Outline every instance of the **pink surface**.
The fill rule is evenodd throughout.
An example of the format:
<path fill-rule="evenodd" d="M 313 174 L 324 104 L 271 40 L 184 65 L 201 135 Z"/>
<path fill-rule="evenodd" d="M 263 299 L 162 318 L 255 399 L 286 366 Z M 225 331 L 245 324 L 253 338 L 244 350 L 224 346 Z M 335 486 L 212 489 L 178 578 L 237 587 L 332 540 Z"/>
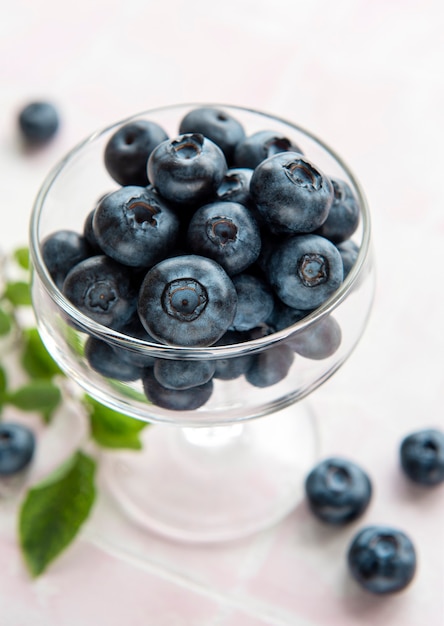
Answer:
<path fill-rule="evenodd" d="M 323 455 L 342 454 L 358 460 L 371 473 L 376 492 L 364 519 L 339 532 L 319 525 L 302 505 L 276 528 L 244 541 L 213 548 L 173 544 L 130 525 L 104 493 L 79 539 L 37 582 L 29 579 L 16 546 L 14 505 L 0 502 L 0 626 L 112 626 L 127 623 L 136 626 L 342 626 L 383 624 L 387 626 L 441 626 L 444 622 L 444 489 L 425 491 L 409 487 L 399 472 L 397 450 L 401 437 L 411 430 L 429 425 L 443 428 L 442 395 L 444 372 L 442 253 L 444 229 L 442 161 L 444 86 L 442 74 L 444 10 L 439 0 L 374 2 L 276 0 L 272 3 L 249 0 L 227 0 L 222 4 L 195 0 L 152 3 L 130 0 L 124 3 L 80 0 L 70 7 L 48 0 L 37 3 L 22 1 L 2 6 L 0 24 L 0 72 L 2 87 L 0 126 L 0 197 L 3 217 L 0 245 L 5 251 L 27 242 L 28 219 L 34 197 L 45 175 L 66 150 L 93 130 L 137 111 L 174 102 L 215 101 L 251 106 L 292 119 L 322 137 L 349 162 L 366 191 L 372 209 L 378 282 L 374 311 L 365 336 L 349 362 L 312 399 L 321 426 Z M 389 523 L 407 530 L 418 548 L 419 566 L 414 582 L 405 592 L 389 598 L 374 598 L 362 592 L 348 577 L 343 556 L 350 539 L 361 523 Z M 39 97 L 55 99 L 63 115 L 63 128 L 54 143 L 39 154 L 25 155 L 17 146 L 14 124 L 16 111 L 24 102 Z M 41 447 L 34 478 L 53 466 L 83 434 L 81 419 L 67 426 L 62 417 L 47 433 L 40 429 Z"/>

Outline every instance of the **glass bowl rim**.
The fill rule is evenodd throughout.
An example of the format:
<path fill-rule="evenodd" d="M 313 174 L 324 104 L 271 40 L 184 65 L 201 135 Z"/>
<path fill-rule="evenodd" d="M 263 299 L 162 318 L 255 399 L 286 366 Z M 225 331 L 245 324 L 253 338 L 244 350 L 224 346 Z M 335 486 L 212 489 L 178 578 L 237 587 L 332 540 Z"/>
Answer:
<path fill-rule="evenodd" d="M 213 358 L 222 359 L 258 352 L 282 342 L 313 325 L 330 314 L 346 299 L 362 272 L 370 253 L 371 225 L 369 206 L 361 185 L 345 161 L 327 144 L 310 131 L 277 115 L 245 106 L 219 103 L 176 103 L 145 110 L 120 120 L 94 132 L 78 143 L 63 156 L 50 171 L 44 180 L 37 194 L 31 213 L 29 229 L 29 238 L 32 273 L 36 272 L 47 293 L 51 299 L 77 327 L 87 333 L 110 343 L 139 353 L 161 358 L 186 358 L 190 359 Z M 349 273 L 340 286 L 324 303 L 290 326 L 269 335 L 239 343 L 201 347 L 175 346 L 144 341 L 105 326 L 80 312 L 63 294 L 54 283 L 45 265 L 40 247 L 39 233 L 39 222 L 45 205 L 45 201 L 57 177 L 83 149 L 104 135 L 134 120 L 170 110 L 206 107 L 225 109 L 226 111 L 257 115 L 287 126 L 311 139 L 332 157 L 346 173 L 353 185 L 361 208 L 362 232 L 362 239 L 357 258 Z"/>

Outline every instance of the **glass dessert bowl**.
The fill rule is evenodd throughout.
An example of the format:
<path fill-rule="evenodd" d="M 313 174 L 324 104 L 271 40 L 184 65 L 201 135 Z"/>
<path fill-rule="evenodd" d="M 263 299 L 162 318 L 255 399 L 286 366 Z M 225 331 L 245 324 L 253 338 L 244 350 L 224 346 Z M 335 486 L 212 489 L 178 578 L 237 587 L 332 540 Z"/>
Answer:
<path fill-rule="evenodd" d="M 297 315 L 276 297 L 273 315 L 254 329 L 205 345 L 171 345 L 130 329 L 131 325 L 111 328 L 81 311 L 66 295 L 66 282 L 56 280 L 43 255 L 43 243 L 57 231 L 72 231 L 83 235 L 90 213 L 105 196 L 121 188 L 106 168 L 103 155 L 110 140 L 123 126 L 143 119 L 156 123 L 172 138 L 179 136 L 179 122 L 199 105 L 189 104 L 150 110 L 101 130 L 73 149 L 52 171 L 41 188 L 31 216 L 30 246 L 33 269 L 32 296 L 38 328 L 46 347 L 67 375 L 98 401 L 129 416 L 157 425 L 147 430 L 144 451 L 113 453 L 105 456 L 105 474 L 109 488 L 128 513 L 141 524 L 178 540 L 217 541 L 243 536 L 274 523 L 288 513 L 303 496 L 303 478 L 317 456 L 317 436 L 312 414 L 304 399 L 332 375 L 344 363 L 360 339 L 369 316 L 374 290 L 374 270 L 371 251 L 369 210 L 359 183 L 342 159 L 312 134 L 285 120 L 242 107 L 209 105 L 241 122 L 247 137 L 266 128 L 299 150 L 331 179 L 344 181 L 359 207 L 359 222 L 350 238 L 355 254 L 339 286 L 317 306 Z M 191 369 L 210 366 L 206 381 L 181 390 L 161 383 L 160 368 L 168 373 L 175 365 L 191 364 Z M 270 258 L 263 252 L 261 269 L 255 264 L 254 274 L 266 273 Z M 139 286 L 150 268 L 128 268 L 129 273 L 138 274 Z M 229 195 L 234 179 L 224 176 Z M 313 265 L 313 255 L 305 255 L 306 265 Z M 107 366 L 112 361 L 118 364 L 112 371 Z M 262 238 L 270 230 L 262 225 Z M 271 153 L 282 150 L 281 141 Z M 136 371 L 127 374 L 128 364 Z"/>

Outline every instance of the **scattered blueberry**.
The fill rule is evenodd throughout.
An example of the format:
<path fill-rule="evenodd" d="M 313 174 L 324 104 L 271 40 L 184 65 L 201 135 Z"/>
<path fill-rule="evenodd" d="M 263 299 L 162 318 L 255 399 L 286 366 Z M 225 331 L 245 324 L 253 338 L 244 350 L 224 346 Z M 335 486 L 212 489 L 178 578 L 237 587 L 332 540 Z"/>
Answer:
<path fill-rule="evenodd" d="M 164 198 L 180 205 L 197 205 L 203 203 L 211 198 L 222 181 L 227 169 L 227 164 L 222 150 L 211 140 L 198 133 L 184 134 L 161 143 L 153 150 L 148 161 L 148 176 L 150 181 Z"/>
<path fill-rule="evenodd" d="M 93 221 L 93 230 L 97 243 L 105 254 L 122 264 L 134 267 L 150 267 L 166 256 L 174 249 L 179 229 L 179 220 L 176 214 L 166 203 L 152 187 L 125 186 L 112 193 L 107 194 L 99 203 L 94 212 Z"/>
<path fill-rule="evenodd" d="M 104 255 L 99 255 L 88 258 L 74 266 L 68 274 L 63 284 L 63 292 L 66 298 L 85 315 L 90 317 L 100 324 L 117 329 L 127 323 L 135 313 L 136 307 L 137 291 L 130 278 L 127 269 L 115 261 Z"/>
<path fill-rule="evenodd" d="M 218 145 L 225 155 L 227 162 L 232 162 L 235 148 L 239 142 L 243 140 L 245 136 L 245 132 L 241 123 L 230 114 L 220 109 L 213 107 L 201 107 L 188 112 L 180 123 L 179 130 L 179 134 L 192 133 L 200 133 Z"/>
<path fill-rule="evenodd" d="M 347 557 L 350 570 L 354 578 L 365 590 L 378 595 L 401 591 L 409 584 L 414 576 L 416 568 L 416 553 L 413 543 L 405 533 L 397 529 L 384 526 L 370 526 L 361 530 L 354 538 L 349 548 Z"/>
<path fill-rule="evenodd" d="M 104 155 L 105 166 L 112 178 L 122 185 L 148 186 L 147 164 L 150 154 L 157 145 L 169 138 L 161 126 L 149 120 L 137 120 L 128 123 L 119 128 L 110 138 L 105 148 Z"/>
<path fill-rule="evenodd" d="M 410 434 L 403 439 L 400 448 L 400 457 L 401 465 L 403 470 L 410 480 L 421 485 L 429 486 L 433 486 L 444 482 L 444 432 L 437 429 L 423 429 Z"/>
<path fill-rule="evenodd" d="M 328 240 L 317 235 L 309 234 L 305 235 L 297 235 L 287 238 L 269 255 L 267 273 L 269 282 L 280 299 L 288 306 L 304 310 L 312 310 L 318 307 L 339 288 L 343 280 L 343 266 L 341 256 L 334 244 Z"/>
<path fill-rule="evenodd" d="M 330 179 L 305 157 L 298 153 L 290 152 L 277 154 L 261 162 L 255 169 L 251 180 L 250 191 L 253 199 L 264 221 L 274 233 L 287 233 L 291 234 L 312 232 L 320 226 L 326 220 L 333 201 L 333 187 Z"/>
<path fill-rule="evenodd" d="M 187 245 L 192 253 L 210 258 L 220 264 L 229 275 L 240 273 L 256 261 L 259 255 L 261 246 L 261 238 L 258 225 L 253 215 L 244 205 L 233 202 L 216 202 L 202 206 L 196 210 L 190 221 L 187 234 Z"/>
<path fill-rule="evenodd" d="M 143 325 L 152 336 L 162 343 L 185 346 L 207 346 L 216 342 L 225 332 L 232 323 L 235 313 L 237 300 L 236 291 L 231 280 L 221 266 L 210 259 L 196 255 L 184 255 L 163 260 L 148 271 L 140 289 L 138 304 L 138 312 Z"/>
<path fill-rule="evenodd" d="M 276 154 L 284 152 L 294 152 L 302 154 L 302 150 L 284 135 L 275 131 L 269 130 L 261 130 L 247 137 L 239 142 L 235 150 L 234 161 L 236 167 L 254 169 L 263 161 Z"/>
<path fill-rule="evenodd" d="M 0 425 L 0 477 L 3 477 L 15 475 L 28 467 L 33 457 L 35 448 L 35 437 L 31 430 L 25 426 L 17 423 L 1 422 Z"/>
<path fill-rule="evenodd" d="M 55 135 L 59 127 L 59 115 L 57 110 L 53 104 L 43 101 L 39 101 L 30 103 L 19 112 L 18 123 L 21 134 L 27 144 L 33 146 L 39 146 L 48 143 Z"/>
<path fill-rule="evenodd" d="M 361 516 L 366 509 L 370 501 L 372 493 L 372 485 L 367 473 L 354 462 L 338 457 L 333 457 L 324 460 L 317 464 L 308 475 L 305 481 L 305 491 L 309 507 L 315 516 L 324 522 L 337 525 L 348 523 Z"/>
<path fill-rule="evenodd" d="M 49 272 L 53 280 L 59 289 L 62 289 L 63 283 L 69 271 L 80 262 L 91 256 L 92 250 L 86 238 L 82 235 L 74 231 L 68 230 L 59 230 L 46 237 L 42 242 L 41 250 L 44 261 Z"/>

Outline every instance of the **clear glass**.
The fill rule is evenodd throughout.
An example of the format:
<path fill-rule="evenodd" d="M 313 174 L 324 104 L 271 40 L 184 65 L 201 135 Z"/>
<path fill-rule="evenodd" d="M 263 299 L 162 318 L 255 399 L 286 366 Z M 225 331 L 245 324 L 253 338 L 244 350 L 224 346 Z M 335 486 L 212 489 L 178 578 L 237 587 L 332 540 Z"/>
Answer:
<path fill-rule="evenodd" d="M 100 325 L 76 310 L 53 283 L 41 256 L 41 241 L 59 228 L 82 232 L 86 217 L 102 195 L 118 187 L 106 171 L 103 158 L 104 148 L 111 135 L 123 124 L 135 119 L 148 119 L 159 123 L 171 137 L 177 135 L 180 120 L 191 109 L 202 105 L 188 104 L 171 106 L 142 113 L 97 132 L 73 149 L 50 173 L 39 192 L 31 217 L 30 245 L 33 268 L 32 297 L 39 331 L 46 346 L 63 370 L 89 394 L 110 407 L 138 419 L 160 425 L 147 431 L 147 439 L 155 441 L 156 451 L 148 440 L 143 453 L 123 453 L 120 461 L 114 454 L 107 462 L 109 483 L 128 512 L 140 522 L 176 538 L 215 540 L 239 536 L 265 526 L 286 514 L 302 496 L 301 478 L 314 461 L 317 446 L 312 417 L 302 400 L 331 376 L 346 360 L 362 335 L 370 312 L 374 289 L 374 270 L 370 241 L 370 218 L 366 199 L 356 178 L 338 155 L 312 134 L 285 120 L 242 107 L 217 105 L 241 121 L 248 135 L 262 129 L 279 131 L 293 141 L 325 174 L 346 180 L 357 197 L 361 210 L 360 224 L 353 238 L 359 247 L 357 261 L 339 289 L 323 305 L 292 326 L 271 335 L 239 344 L 201 348 L 174 347 L 149 343 Z M 85 342 L 90 335 L 139 355 L 172 359 L 210 360 L 231 359 L 263 353 L 282 344 L 292 345 L 310 337 L 329 317 L 340 330 L 340 343 L 334 353 L 325 358 L 308 358 L 297 352 L 287 375 L 277 383 L 262 388 L 252 385 L 242 376 L 232 380 L 215 380 L 210 399 L 198 409 L 175 411 L 157 406 L 147 400 L 140 380 L 124 382 L 102 376 L 90 367 L 84 353 Z M 160 490 L 148 476 L 163 476 L 162 483 L 169 488 Z"/>

